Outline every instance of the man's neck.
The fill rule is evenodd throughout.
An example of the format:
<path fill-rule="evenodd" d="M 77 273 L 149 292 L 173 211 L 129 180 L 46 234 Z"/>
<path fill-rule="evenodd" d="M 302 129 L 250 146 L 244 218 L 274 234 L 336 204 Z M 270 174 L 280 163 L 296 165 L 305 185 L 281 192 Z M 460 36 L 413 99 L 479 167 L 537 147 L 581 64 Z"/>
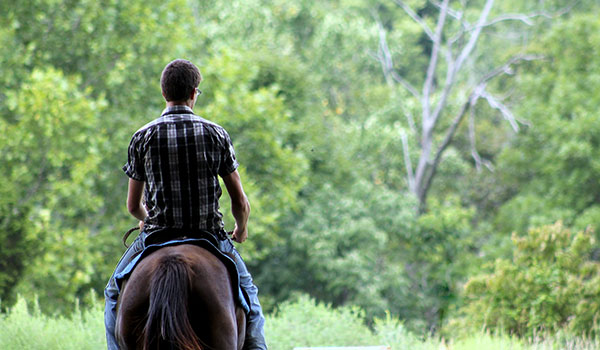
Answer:
<path fill-rule="evenodd" d="M 166 107 L 181 106 L 186 106 L 192 109 L 193 109 L 193 101 L 188 100 L 188 101 L 183 102 L 179 101 L 167 101 L 166 103 Z"/>

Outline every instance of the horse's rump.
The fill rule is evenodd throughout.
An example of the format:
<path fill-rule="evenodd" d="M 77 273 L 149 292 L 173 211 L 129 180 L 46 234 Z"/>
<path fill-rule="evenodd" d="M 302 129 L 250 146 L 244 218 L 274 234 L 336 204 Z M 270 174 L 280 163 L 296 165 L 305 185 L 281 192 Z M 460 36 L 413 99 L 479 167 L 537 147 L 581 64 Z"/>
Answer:
<path fill-rule="evenodd" d="M 245 316 L 243 310 L 236 308 L 229 274 L 224 264 L 210 252 L 196 245 L 179 245 L 161 248 L 144 258 L 136 267 L 122 289 L 118 305 L 116 329 L 116 337 L 123 349 L 183 349 L 187 350 L 207 348 L 229 350 L 242 347 L 245 330 Z"/>

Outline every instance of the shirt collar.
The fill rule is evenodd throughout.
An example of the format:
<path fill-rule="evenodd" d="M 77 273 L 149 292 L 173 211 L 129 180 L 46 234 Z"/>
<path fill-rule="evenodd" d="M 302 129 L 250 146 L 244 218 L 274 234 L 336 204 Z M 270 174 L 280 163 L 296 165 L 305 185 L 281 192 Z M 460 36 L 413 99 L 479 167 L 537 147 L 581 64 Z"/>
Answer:
<path fill-rule="evenodd" d="M 165 108 L 162 113 L 161 115 L 170 114 L 194 114 L 193 110 L 188 106 L 186 105 L 173 105 L 175 106 L 170 106 Z"/>

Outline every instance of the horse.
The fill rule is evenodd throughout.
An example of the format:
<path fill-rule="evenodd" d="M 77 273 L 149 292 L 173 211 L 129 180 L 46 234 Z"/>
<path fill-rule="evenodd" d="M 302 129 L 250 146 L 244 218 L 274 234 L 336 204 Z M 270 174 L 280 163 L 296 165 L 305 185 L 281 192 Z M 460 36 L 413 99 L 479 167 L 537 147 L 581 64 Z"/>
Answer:
<path fill-rule="evenodd" d="M 153 252 L 140 261 L 124 284 L 117 304 L 116 337 L 121 349 L 156 350 L 160 349 L 181 350 L 241 350 L 244 342 L 246 321 L 244 311 L 235 301 L 229 272 L 223 262 L 212 253 L 202 247 L 190 244 L 163 247 Z"/>

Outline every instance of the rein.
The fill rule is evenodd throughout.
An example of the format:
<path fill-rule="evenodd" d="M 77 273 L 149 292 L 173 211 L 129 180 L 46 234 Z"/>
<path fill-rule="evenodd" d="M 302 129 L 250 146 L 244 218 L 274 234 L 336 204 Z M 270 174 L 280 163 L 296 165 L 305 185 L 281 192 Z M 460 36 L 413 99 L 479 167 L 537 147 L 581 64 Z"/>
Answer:
<path fill-rule="evenodd" d="M 122 241 L 125 247 L 128 248 L 129 248 L 129 245 L 127 245 L 126 241 L 130 235 L 133 231 L 141 229 L 139 227 L 139 226 L 129 229 L 124 235 Z"/>

